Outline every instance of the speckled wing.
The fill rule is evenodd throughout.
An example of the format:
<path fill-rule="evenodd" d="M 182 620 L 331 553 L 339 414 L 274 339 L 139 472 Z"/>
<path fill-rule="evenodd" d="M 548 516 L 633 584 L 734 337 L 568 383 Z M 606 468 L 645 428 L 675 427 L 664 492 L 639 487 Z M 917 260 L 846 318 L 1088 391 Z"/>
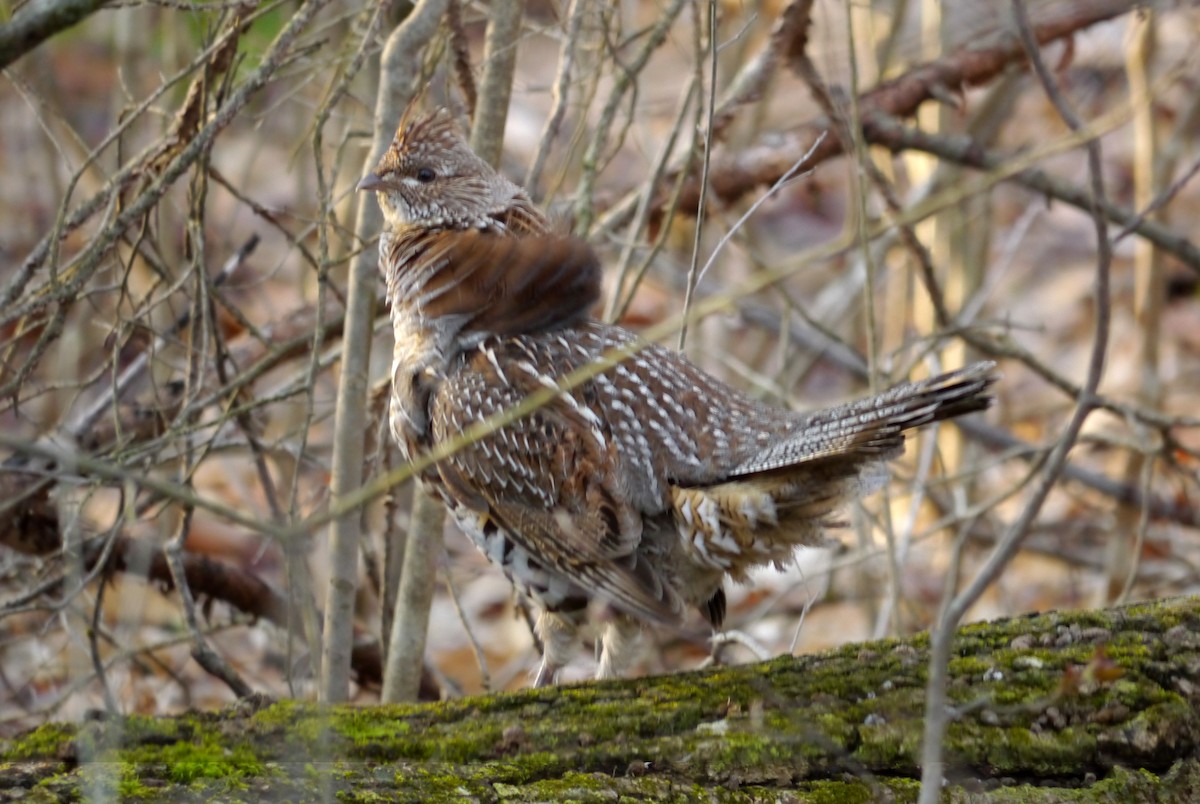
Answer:
<path fill-rule="evenodd" d="M 467 446 L 437 465 L 440 477 L 457 503 L 490 518 L 546 571 L 591 594 L 597 593 L 628 614 L 670 625 L 679 623 L 685 606 L 676 593 L 636 551 L 642 535 L 642 515 L 618 495 L 611 480 L 613 444 L 602 422 L 570 394 L 560 392 L 548 403 L 527 416 Z M 435 444 L 454 437 L 473 424 L 514 406 L 552 381 L 526 361 L 502 361 L 485 347 L 467 357 L 465 365 L 449 377 L 432 402 L 432 425 Z"/>
<path fill-rule="evenodd" d="M 819 411 L 799 419 L 787 436 L 744 460 L 729 473 L 731 479 L 782 469 L 799 468 L 827 461 L 867 463 L 891 458 L 902 448 L 904 430 L 986 408 L 990 402 L 985 390 L 995 381 L 995 362 L 983 361 L 959 370 L 921 381 L 902 384 L 874 397 Z"/>

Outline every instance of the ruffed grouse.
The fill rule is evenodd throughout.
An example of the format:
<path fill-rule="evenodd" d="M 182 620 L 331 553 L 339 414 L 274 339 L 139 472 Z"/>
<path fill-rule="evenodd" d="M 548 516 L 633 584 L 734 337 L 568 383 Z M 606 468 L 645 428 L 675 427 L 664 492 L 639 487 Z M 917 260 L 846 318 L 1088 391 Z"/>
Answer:
<path fill-rule="evenodd" d="M 420 117 L 406 114 L 388 151 L 357 189 L 375 191 L 385 219 L 379 250 L 395 332 L 390 423 L 394 436 L 411 458 L 456 435 L 472 424 L 511 407 L 615 349 L 638 348 L 630 357 L 502 429 L 458 451 L 422 476 L 477 545 L 542 610 L 537 623 L 545 654 L 535 683 L 548 685 L 574 653 L 589 601 L 599 599 L 608 609 L 598 676 L 618 676 L 634 656 L 642 622 L 678 625 L 694 606 L 717 628 L 725 614 L 724 578 L 743 581 L 755 566 L 788 562 L 797 546 L 819 543 L 823 520 L 864 488 L 864 480 L 902 450 L 903 430 L 986 408 L 993 364 L 984 363 L 924 381 L 899 386 L 870 399 L 804 415 L 763 405 L 708 375 L 673 350 L 640 342 L 634 333 L 589 317 L 600 294 L 601 267 L 588 244 L 556 233 L 521 188 L 502 177 L 472 152 L 448 111 Z"/>

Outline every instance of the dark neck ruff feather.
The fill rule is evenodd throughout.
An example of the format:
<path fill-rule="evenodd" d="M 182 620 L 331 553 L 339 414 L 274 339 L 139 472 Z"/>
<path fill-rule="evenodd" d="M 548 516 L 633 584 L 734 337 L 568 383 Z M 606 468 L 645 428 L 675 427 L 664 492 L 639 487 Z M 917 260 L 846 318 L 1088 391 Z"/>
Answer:
<path fill-rule="evenodd" d="M 549 331 L 572 326 L 586 320 L 601 296 L 601 266 L 593 250 L 579 238 L 539 234 L 518 237 L 480 230 L 429 230 L 413 228 L 396 234 L 387 242 L 388 291 L 394 307 L 412 307 L 425 321 L 457 323 L 458 335 L 489 334 L 503 337 Z"/>

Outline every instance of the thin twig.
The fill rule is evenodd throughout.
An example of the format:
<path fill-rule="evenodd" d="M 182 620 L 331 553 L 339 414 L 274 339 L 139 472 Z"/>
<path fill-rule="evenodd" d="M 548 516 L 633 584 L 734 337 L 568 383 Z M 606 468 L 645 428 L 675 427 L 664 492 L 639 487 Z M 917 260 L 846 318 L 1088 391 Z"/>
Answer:
<path fill-rule="evenodd" d="M 480 673 L 480 684 L 483 691 L 488 692 L 492 691 L 492 682 L 489 670 L 486 654 L 470 623 L 468 616 L 463 608 L 458 588 L 450 572 L 443 573 L 445 584 L 450 596 L 452 604 L 468 639 Z"/>
<path fill-rule="evenodd" d="M 593 138 L 583 156 L 581 177 L 576 194 L 577 232 L 585 234 L 590 231 L 594 215 L 594 193 L 596 180 L 618 110 L 626 94 L 635 84 L 636 80 L 654 52 L 665 42 L 670 28 L 688 0 L 672 0 L 670 5 L 663 11 L 650 32 L 643 47 L 629 64 L 619 70 L 610 95 L 600 114 Z"/>
<path fill-rule="evenodd" d="M 552 107 L 543 127 L 536 154 L 527 174 L 523 185 L 537 203 L 542 200 L 539 188 L 542 173 L 553 143 L 557 139 L 566 111 L 575 60 L 578 54 L 583 21 L 589 8 L 589 0 L 570 0 L 567 12 L 567 23 L 566 34 L 559 51 L 559 60 L 551 91 Z"/>
<path fill-rule="evenodd" d="M 1092 199 L 1091 209 L 1097 244 L 1097 262 L 1095 276 L 1095 318 L 1093 342 L 1086 378 L 1076 409 L 1045 464 L 1039 481 L 1026 505 L 967 588 L 951 598 L 952 589 L 948 589 L 945 604 L 931 635 L 930 660 L 926 693 L 926 711 L 922 753 L 921 804 L 934 804 L 939 800 L 944 779 L 943 747 L 948 716 L 947 705 L 948 662 L 955 629 L 968 609 L 994 581 L 1012 559 L 1066 464 L 1067 456 L 1094 405 L 1094 397 L 1103 371 L 1107 350 L 1111 312 L 1110 275 L 1112 256 L 1106 221 L 1101 211 L 1101 202 L 1105 195 L 1099 142 L 1093 139 L 1085 143 Z M 1012 4 L 1018 32 L 1032 67 L 1045 93 L 1066 124 L 1076 133 L 1083 129 L 1083 123 L 1067 103 L 1041 57 L 1023 0 L 1013 0 Z"/>
<path fill-rule="evenodd" d="M 717 39 L 716 0 L 709 0 L 707 22 L 708 31 L 706 52 L 709 58 L 707 102 L 697 105 L 697 118 L 703 111 L 707 116 L 703 130 L 703 136 L 701 164 L 701 187 L 696 208 L 692 250 L 686 282 L 683 306 L 684 323 L 680 328 L 677 348 L 682 351 L 685 345 L 687 333 L 686 316 L 691 307 L 698 277 L 697 273 L 706 218 L 704 206 L 707 198 L 707 184 L 713 145 L 713 118 L 716 100 L 717 66 Z M 697 8 L 694 21 L 696 46 L 696 84 L 703 86 L 702 50 L 699 46 L 701 21 Z"/>
<path fill-rule="evenodd" d="M 630 224 L 618 264 L 617 278 L 604 314 L 605 321 L 617 321 L 624 315 L 634 298 L 646 271 L 665 245 L 670 231 L 670 224 L 674 219 L 674 203 L 669 204 L 665 217 L 666 225 L 661 226 L 650 250 L 641 261 L 641 268 L 628 280 L 634 254 L 644 232 L 649 224 L 651 204 L 654 196 L 652 189 L 666 168 L 685 123 L 690 104 L 698 94 L 700 87 L 694 74 L 683 93 L 672 125 L 655 162 L 650 181 L 645 185 L 645 192 L 641 195 L 637 212 Z"/>
<path fill-rule="evenodd" d="M 337 518 L 330 540 L 330 583 L 326 600 L 321 669 L 321 699 L 326 702 L 344 701 L 348 696 L 355 594 L 358 577 L 359 506 L 365 501 L 361 498 L 371 335 L 375 308 L 376 263 L 370 255 L 361 254 L 351 261 L 342 373 L 339 381 L 330 504 L 335 508 L 353 498 L 361 501 L 347 506 Z M 381 156 L 391 140 L 392 127 L 411 97 L 415 63 L 412 54 L 431 39 L 446 11 L 447 0 L 422 0 L 388 38 L 382 57 L 380 85 L 375 108 L 375 127 L 368 168 Z M 359 201 L 355 233 L 359 241 L 366 241 L 379 229 L 382 221 L 376 200 L 365 193 Z"/>
<path fill-rule="evenodd" d="M 186 328 L 191 320 L 190 310 L 186 310 L 176 318 L 171 326 L 156 336 L 154 342 L 125 367 L 107 389 L 63 428 L 72 441 L 78 442 L 122 393 L 146 370 L 151 355 L 160 350 L 172 339 Z M 229 257 L 211 281 L 214 286 L 221 286 L 237 270 L 254 251 L 261 241 L 255 233 L 234 254 Z"/>

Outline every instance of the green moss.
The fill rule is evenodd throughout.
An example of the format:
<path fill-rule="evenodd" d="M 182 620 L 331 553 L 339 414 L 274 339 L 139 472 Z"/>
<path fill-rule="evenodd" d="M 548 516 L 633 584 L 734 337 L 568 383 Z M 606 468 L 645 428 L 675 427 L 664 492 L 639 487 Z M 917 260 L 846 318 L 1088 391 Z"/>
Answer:
<path fill-rule="evenodd" d="M 51 759 L 65 755 L 77 732 L 76 728 L 71 725 L 50 723 L 41 726 L 13 741 L 5 741 L 0 758 L 4 761 L 12 761 L 47 758 Z"/>
<path fill-rule="evenodd" d="M 494 786 L 494 792 L 503 801 L 603 802 L 645 800 L 668 801 L 672 799 L 671 795 L 665 795 L 663 780 L 650 777 L 614 777 L 597 773 L 566 772 L 559 778 L 541 780 L 525 786 L 498 784 Z M 676 790 L 674 799 L 678 801 L 701 800 L 710 796 L 700 795 L 688 798 L 681 795 Z"/>
<path fill-rule="evenodd" d="M 882 724 L 862 727 L 859 731 L 861 741 L 854 755 L 855 760 L 870 768 L 889 768 L 910 769 L 915 768 L 922 736 L 919 724 L 901 722 Z"/>
<path fill-rule="evenodd" d="M 246 780 L 259 778 L 268 775 L 264 757 L 259 756 L 254 743 L 233 738 L 203 722 L 203 716 L 192 716 L 173 721 L 130 718 L 126 729 L 97 737 L 97 742 L 103 745 L 106 738 L 119 737 L 125 747 L 113 746 L 107 749 L 111 756 L 111 763 L 122 768 L 121 787 L 130 789 L 130 795 L 147 778 L 165 778 L 175 784 L 190 786 L 210 780 L 219 780 L 224 791 L 242 789 Z"/>
<path fill-rule="evenodd" d="M 211 778 L 216 779 L 237 780 L 244 777 L 261 775 L 266 769 L 247 746 L 225 747 L 211 743 L 199 745 L 188 743 L 178 743 L 163 747 L 160 758 L 168 767 L 168 777 L 179 784 L 189 784 L 199 779 Z"/>
<path fill-rule="evenodd" d="M 288 727 L 294 725 L 299 715 L 307 711 L 308 706 L 302 702 L 298 701 L 285 699 L 271 704 L 255 712 L 250 718 L 251 722 L 274 727 Z"/>
<path fill-rule="evenodd" d="M 377 730 L 362 729 L 356 731 L 356 735 L 346 749 L 355 759 L 386 759 L 416 761 L 464 762 L 488 756 L 501 737 L 494 728 L 481 729 L 479 733 L 434 729 L 411 733 L 402 728 L 390 732 L 387 724 L 380 724 Z"/>
<path fill-rule="evenodd" d="M 328 740 L 333 732 L 332 720 L 328 714 L 319 710 L 315 711 L 306 708 L 297 710 L 292 721 L 283 728 L 285 736 L 289 742 L 301 744 L 307 746 L 315 746 Z"/>
<path fill-rule="evenodd" d="M 1114 795 L 1114 800 L 1132 800 L 1128 796 L 1136 790 L 1144 790 L 1147 794 L 1155 791 L 1161 780 L 1158 775 L 1147 769 L 1127 769 L 1118 767 L 1113 769 L 1110 775 L 1093 786 L 1092 791 L 1097 794 L 1105 794 Z"/>
<path fill-rule="evenodd" d="M 1051 788 L 1034 785 L 1019 785 L 988 791 L 986 799 L 990 804 L 1024 804 L 1050 801 L 1058 804 L 1104 802 L 1130 802 L 1172 800 L 1189 800 L 1190 796 L 1172 798 L 1169 794 L 1164 798 L 1164 791 L 1159 779 L 1154 773 L 1140 769 L 1131 770 L 1117 767 L 1106 777 L 1089 786 L 1073 788 L 1064 786 Z M 961 791 L 950 791 L 949 801 L 980 801 L 980 796 L 968 796 Z"/>
<path fill-rule="evenodd" d="M 393 794 L 386 794 L 367 789 L 355 789 L 357 790 L 340 791 L 337 797 L 338 801 L 356 804 L 383 804 L 386 802 L 395 802 L 397 797 Z"/>
<path fill-rule="evenodd" d="M 994 658 L 987 655 L 980 656 L 974 655 L 952 657 L 949 663 L 949 672 L 952 677 L 967 677 L 973 680 L 981 679 L 990 671 L 994 670 Z"/>
<path fill-rule="evenodd" d="M 418 783 L 422 797 L 430 801 L 445 801 L 460 800 L 470 795 L 472 791 L 464 784 L 464 780 L 450 773 L 422 769 L 417 771 L 407 778 L 398 777 L 396 781 L 401 782 L 405 781 Z"/>
<path fill-rule="evenodd" d="M 337 731 L 356 745 L 373 744 L 390 744 L 400 740 L 406 740 L 413 731 L 411 724 L 402 719 L 383 716 L 384 712 L 374 711 L 368 716 L 363 716 L 363 710 L 357 711 L 339 711 L 332 722 Z"/>
<path fill-rule="evenodd" d="M 49 763 L 27 762 L 13 773 L 45 779 L 45 800 L 89 790 L 81 769 L 64 773 L 56 757 L 106 758 L 115 775 L 91 781 L 120 798 L 175 797 L 177 793 L 229 795 L 252 785 L 251 799 L 260 788 L 359 801 L 413 797 L 586 801 L 590 800 L 731 801 L 873 801 L 887 792 L 902 801 L 914 799 L 921 742 L 927 655 L 922 638 L 852 645 L 820 655 L 680 675 L 493 695 L 425 705 L 357 708 L 282 702 L 255 712 L 193 713 L 170 719 L 131 718 L 70 728 L 47 726 L 5 744 L 6 759 L 48 757 Z M 968 704 L 946 734 L 946 757 L 957 766 L 990 777 L 1061 779 L 1062 801 L 1088 800 L 1084 772 L 1113 761 L 1162 768 L 1184 747 L 1200 743 L 1200 719 L 1173 679 L 1194 677 L 1195 649 L 1155 638 L 1165 627 L 1150 620 L 1153 605 L 1096 614 L 1053 614 L 966 628 L 954 645 L 949 692 L 952 704 Z M 1172 783 L 1144 773 L 1115 773 L 1090 787 L 1115 801 Z M 1069 666 L 1093 666 L 1100 644 L 1123 672 L 1072 687 L 1061 684 Z M 1016 786 L 987 794 L 1002 802 L 1038 799 L 1039 788 Z M 1176 619 L 1200 631 L 1200 604 L 1175 601 Z M 327 765 L 278 764 L 296 757 L 327 758 Z M 651 773 L 626 775 L 642 761 L 655 763 Z M 947 800 L 971 800 L 962 788 L 950 787 Z"/>
<path fill-rule="evenodd" d="M 916 801 L 919 793 L 919 785 L 899 784 L 906 780 L 876 780 L 872 783 L 866 780 L 858 781 L 823 781 L 801 785 L 798 790 L 800 799 L 808 804 L 868 804 L 879 801 L 891 801 L 895 802 Z"/>
<path fill-rule="evenodd" d="M 123 801 L 155 798 L 159 792 L 154 788 L 143 784 L 136 768 L 127 763 L 120 763 L 119 781 L 117 785 L 118 798 Z"/>
<path fill-rule="evenodd" d="M 1051 733 L 1037 733 L 1022 727 L 998 728 L 987 729 L 969 724 L 951 728 L 947 742 L 947 754 L 958 757 L 966 764 L 984 769 L 988 775 L 1030 775 L 1050 778 L 1076 776 L 1079 772 L 1081 758 L 1093 755 L 1096 745 L 1096 739 L 1085 731 L 1071 728 Z"/>
<path fill-rule="evenodd" d="M 82 801 L 83 797 L 79 791 L 79 781 L 77 775 L 66 773 L 59 773 L 42 780 L 30 790 L 25 800 L 38 804 L 45 802 Z"/>
<path fill-rule="evenodd" d="M 729 732 L 716 739 L 697 745 L 695 764 L 705 771 L 705 775 L 718 781 L 723 781 L 735 775 L 739 781 L 753 781 L 781 777 L 801 776 L 806 772 L 808 765 L 797 743 L 790 740 L 781 740 L 775 735 Z M 747 779 L 746 774 L 754 778 Z"/>

